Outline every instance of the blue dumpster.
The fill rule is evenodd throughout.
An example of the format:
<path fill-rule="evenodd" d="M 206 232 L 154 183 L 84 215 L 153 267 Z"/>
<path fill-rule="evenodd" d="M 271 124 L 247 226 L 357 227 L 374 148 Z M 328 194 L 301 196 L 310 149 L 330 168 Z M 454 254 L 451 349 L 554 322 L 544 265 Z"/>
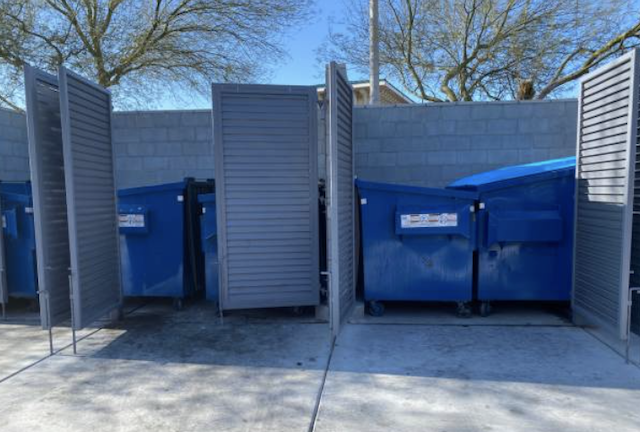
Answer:
<path fill-rule="evenodd" d="M 218 282 L 219 284 L 218 275 L 219 267 L 217 249 L 217 238 L 216 207 L 215 194 L 208 194 L 200 195 L 198 199 L 202 206 L 201 225 L 201 244 L 204 257 L 205 289 L 207 300 L 218 302 L 219 298 Z"/>
<path fill-rule="evenodd" d="M 381 315 L 384 310 L 381 301 L 436 301 L 457 302 L 459 314 L 467 315 L 469 311 L 467 303 L 473 298 L 473 253 L 475 246 L 475 227 L 474 206 L 477 195 L 471 192 L 395 185 L 356 180 L 356 184 L 360 195 L 364 273 L 364 298 L 372 315 Z"/>
<path fill-rule="evenodd" d="M 458 180 L 448 186 L 452 189 L 477 192 L 479 197 L 478 226 L 478 263 L 477 298 L 481 303 L 481 314 L 489 314 L 491 301 L 527 300 L 532 301 L 569 301 L 572 282 L 572 253 L 574 216 L 575 158 L 567 158 L 509 167 L 479 174 Z"/>
<path fill-rule="evenodd" d="M 37 278 L 35 234 L 33 215 L 33 203 L 30 182 L 1 182 L 0 187 L 0 196 L 2 212 L 2 227 L 4 234 L 6 276 L 9 296 L 32 299 L 36 299 L 38 289 Z"/>
<path fill-rule="evenodd" d="M 154 186 L 126 189 L 118 191 L 123 289 L 125 296 L 146 297 L 172 297 L 176 302 L 176 306 L 180 306 L 182 301 L 191 291 L 188 275 L 189 267 L 186 262 L 185 245 L 185 197 L 186 181 L 174 183 Z"/>

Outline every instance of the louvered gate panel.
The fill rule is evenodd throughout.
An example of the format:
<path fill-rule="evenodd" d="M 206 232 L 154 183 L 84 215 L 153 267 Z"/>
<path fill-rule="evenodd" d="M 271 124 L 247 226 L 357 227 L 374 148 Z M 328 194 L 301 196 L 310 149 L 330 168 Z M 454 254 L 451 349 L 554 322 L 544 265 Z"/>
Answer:
<path fill-rule="evenodd" d="M 580 95 L 576 179 L 577 177 L 573 308 L 577 321 L 607 328 L 625 339 L 627 330 L 627 303 L 629 294 L 633 208 L 634 168 L 636 158 L 638 93 L 638 56 L 634 51 L 586 76 L 580 83 Z"/>
<path fill-rule="evenodd" d="M 332 330 L 335 335 L 339 333 L 341 325 L 348 315 L 355 302 L 355 282 L 356 272 L 355 249 L 355 201 L 354 178 L 353 137 L 353 92 L 345 74 L 336 63 L 332 62 L 328 67 L 327 77 L 328 113 L 328 149 L 327 153 L 328 191 L 328 216 L 329 266 L 331 278 L 331 314 Z"/>
<path fill-rule="evenodd" d="M 317 305 L 319 301 L 319 269 L 317 165 L 317 99 L 315 87 L 305 87 L 243 85 L 213 85 L 213 113 L 218 229 L 218 248 L 220 256 L 220 304 L 223 309 L 254 308 Z"/>
<path fill-rule="evenodd" d="M 121 306 L 121 281 L 113 149 L 111 139 L 111 97 L 107 91 L 62 68 L 59 72 L 65 169 L 68 206 L 72 280 L 73 326 L 75 330 L 83 328 Z"/>
<path fill-rule="evenodd" d="M 2 207 L 2 202 L 0 202 L 0 269 L 0 305 L 2 305 L 2 310 L 4 314 L 4 308 L 8 301 L 8 291 L 6 275 L 6 265 L 4 247 L 4 228 L 3 230 L 5 224 Z"/>
<path fill-rule="evenodd" d="M 33 195 L 37 266 L 41 321 L 44 328 L 48 329 L 70 318 L 69 287 L 69 273 L 70 263 L 65 186 L 63 151 L 58 83 L 57 78 L 27 66 L 25 70 L 25 78 L 28 138 Z"/>

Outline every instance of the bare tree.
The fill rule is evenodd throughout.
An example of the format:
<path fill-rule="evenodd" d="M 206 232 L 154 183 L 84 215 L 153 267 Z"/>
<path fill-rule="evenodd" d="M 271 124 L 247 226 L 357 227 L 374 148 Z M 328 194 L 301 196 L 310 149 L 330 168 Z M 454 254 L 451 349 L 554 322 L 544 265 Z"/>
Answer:
<path fill-rule="evenodd" d="M 143 105 L 151 104 L 156 91 L 172 90 L 183 95 L 185 90 L 195 89 L 206 95 L 210 81 L 238 81 L 259 80 L 267 71 L 268 65 L 282 56 L 280 41 L 286 30 L 307 16 L 311 0 L 0 0 L 0 82 L 18 82 L 23 63 L 29 63 L 50 70 L 63 63 L 113 90 L 117 104 L 126 105 L 136 100 Z M 16 105 L 15 96 L 5 85 L 0 90 L 0 103 Z"/>
<path fill-rule="evenodd" d="M 399 81 L 411 93 L 423 100 L 432 102 L 486 99 L 542 99 L 561 92 L 571 83 L 598 65 L 640 44 L 640 10 L 634 0 L 383 0 L 380 5 L 380 52 L 382 72 Z M 329 43 L 319 55 L 355 65 L 362 73 L 367 69 L 367 5 L 365 0 L 351 0 L 343 31 L 331 32 Z"/>

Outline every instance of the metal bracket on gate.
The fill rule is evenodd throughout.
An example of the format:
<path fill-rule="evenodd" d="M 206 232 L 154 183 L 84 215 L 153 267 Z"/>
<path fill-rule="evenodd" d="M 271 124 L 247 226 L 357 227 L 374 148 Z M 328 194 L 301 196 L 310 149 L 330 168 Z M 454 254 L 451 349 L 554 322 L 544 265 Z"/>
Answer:
<path fill-rule="evenodd" d="M 629 296 L 627 304 L 628 312 L 627 311 L 628 316 L 627 323 L 627 331 L 626 348 L 625 355 L 626 363 L 629 364 L 630 362 L 630 348 L 632 336 L 631 327 L 631 319 L 633 303 L 633 294 L 636 293 L 640 294 L 640 287 L 633 287 L 629 289 Z"/>

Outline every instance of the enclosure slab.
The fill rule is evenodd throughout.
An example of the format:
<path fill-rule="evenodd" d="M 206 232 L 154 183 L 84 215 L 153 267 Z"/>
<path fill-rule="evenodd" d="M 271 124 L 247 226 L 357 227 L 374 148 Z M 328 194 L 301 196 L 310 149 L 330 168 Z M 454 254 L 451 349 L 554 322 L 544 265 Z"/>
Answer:
<path fill-rule="evenodd" d="M 581 329 L 566 327 L 482 327 L 387 325 L 352 325 L 347 327 L 338 340 L 322 399 L 316 431 L 457 431 L 567 431 L 636 431 L 640 422 L 640 369 L 624 363 L 622 358 Z"/>
<path fill-rule="evenodd" d="M 205 430 L 226 431 L 307 431 L 326 365 L 330 342 L 328 325 L 278 320 L 225 322 L 223 326 L 214 315 L 203 311 L 189 315 L 188 310 L 181 313 L 152 313 L 148 310 L 141 310 L 128 316 L 120 328 L 102 329 L 78 345 L 78 356 L 73 356 L 69 348 L 0 384 L 0 415 L 3 432 L 34 431 L 155 431 L 160 430 L 201 431 Z"/>

